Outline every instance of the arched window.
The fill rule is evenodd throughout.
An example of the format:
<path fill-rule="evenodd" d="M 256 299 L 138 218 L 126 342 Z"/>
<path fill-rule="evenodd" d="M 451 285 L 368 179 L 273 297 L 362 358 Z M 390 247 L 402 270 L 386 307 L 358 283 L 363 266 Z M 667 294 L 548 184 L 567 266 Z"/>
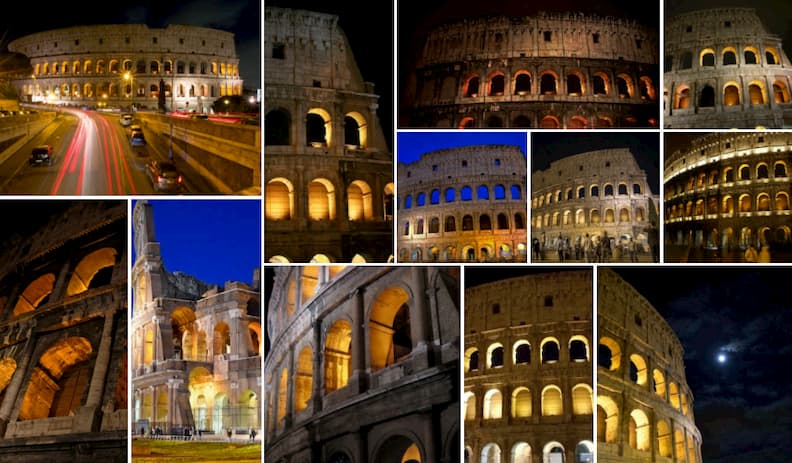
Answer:
<path fill-rule="evenodd" d="M 585 362 L 589 360 L 588 341 L 584 336 L 576 335 L 570 339 L 569 346 L 569 357 L 571 362 Z"/>
<path fill-rule="evenodd" d="M 589 415 L 593 414 L 593 392 L 591 387 L 586 384 L 577 384 L 572 389 L 572 399 L 573 415 Z"/>
<path fill-rule="evenodd" d="M 604 337 L 600 339 L 598 351 L 598 365 L 611 371 L 615 371 L 619 369 L 621 361 L 621 351 L 617 342 L 610 338 Z"/>
<path fill-rule="evenodd" d="M 488 186 L 484 185 L 479 185 L 481 186 L 478 186 L 476 191 L 477 195 L 477 200 L 489 200 L 489 190 Z"/>
<path fill-rule="evenodd" d="M 532 396 L 530 390 L 527 388 L 522 386 L 514 389 L 512 393 L 511 414 L 513 418 L 526 418 L 532 416 Z"/>
<path fill-rule="evenodd" d="M 723 102 L 725 106 L 732 106 L 740 104 L 740 98 L 738 86 L 734 84 L 727 84 L 724 88 L 724 97 Z"/>
<path fill-rule="evenodd" d="M 456 190 L 452 187 L 446 189 L 444 194 L 445 200 L 445 202 L 449 203 L 450 202 L 454 202 L 456 198 Z"/>
<path fill-rule="evenodd" d="M 693 54 L 690 52 L 686 52 L 682 54 L 680 62 L 680 69 L 688 69 L 692 68 L 693 58 Z"/>
<path fill-rule="evenodd" d="M 642 385 L 646 384 L 647 380 L 647 366 L 645 361 L 642 356 L 633 353 L 630 357 L 630 379 L 638 385 Z"/>
<path fill-rule="evenodd" d="M 503 74 L 496 74 L 490 78 L 489 93 L 490 96 L 499 96 L 503 95 L 505 87 L 505 80 Z"/>
<path fill-rule="evenodd" d="M 637 450 L 645 451 L 649 450 L 651 437 L 649 421 L 645 413 L 641 410 L 635 409 L 630 414 L 630 420 L 628 426 L 628 442 L 630 447 Z"/>
<path fill-rule="evenodd" d="M 578 96 L 583 94 L 583 91 L 580 77 L 576 74 L 568 74 L 567 77 L 567 93 L 572 96 Z"/>
<path fill-rule="evenodd" d="M 541 75 L 540 80 L 540 93 L 547 95 L 553 95 L 557 93 L 556 80 L 555 76 L 550 73 L 546 73 Z"/>
<path fill-rule="evenodd" d="M 516 76 L 515 81 L 515 86 L 514 90 L 515 94 L 522 95 L 531 93 L 531 78 L 529 74 L 525 72 L 521 72 Z"/>
<path fill-rule="evenodd" d="M 714 53 L 710 50 L 705 50 L 701 55 L 701 66 L 704 67 L 711 67 L 715 66 L 715 57 Z"/>
<path fill-rule="evenodd" d="M 730 50 L 726 50 L 723 54 L 723 65 L 735 65 L 737 64 L 736 59 L 736 55 L 734 51 Z"/>
<path fill-rule="evenodd" d="M 752 50 L 745 50 L 744 53 L 744 64 L 758 64 L 757 60 L 757 56 L 755 52 Z"/>
<path fill-rule="evenodd" d="M 433 189 L 430 194 L 430 204 L 439 204 L 440 200 L 440 190 L 438 189 Z"/>
<path fill-rule="evenodd" d="M 547 338 L 542 341 L 541 348 L 541 359 L 542 363 L 554 363 L 558 362 L 560 358 L 559 347 L 558 341 L 553 338 Z"/>
<path fill-rule="evenodd" d="M 701 90 L 700 94 L 699 103 L 699 107 L 713 107 L 715 103 L 715 93 L 714 88 L 709 85 L 705 85 Z"/>
<path fill-rule="evenodd" d="M 446 216 L 444 226 L 444 231 L 447 232 L 454 232 L 456 231 L 455 218 L 454 216 Z"/>
<path fill-rule="evenodd" d="M 483 419 L 502 419 L 502 393 L 497 389 L 490 389 L 485 393 L 483 405 Z"/>
<path fill-rule="evenodd" d="M 526 364 L 530 364 L 531 351 L 530 344 L 526 341 L 522 340 L 515 343 L 513 349 L 513 362 L 515 365 Z"/>
<path fill-rule="evenodd" d="M 464 97 L 474 97 L 478 96 L 479 84 L 479 79 L 476 75 L 467 80 L 465 88 L 465 92 Z"/>
<path fill-rule="evenodd" d="M 290 134 L 290 120 L 288 112 L 284 110 L 275 109 L 267 113 L 265 117 L 265 146 L 289 145 L 291 141 Z"/>
<path fill-rule="evenodd" d="M 557 386 L 549 385 L 542 390 L 541 401 L 541 412 L 542 416 L 558 416 L 563 414 L 563 403 L 561 390 Z"/>

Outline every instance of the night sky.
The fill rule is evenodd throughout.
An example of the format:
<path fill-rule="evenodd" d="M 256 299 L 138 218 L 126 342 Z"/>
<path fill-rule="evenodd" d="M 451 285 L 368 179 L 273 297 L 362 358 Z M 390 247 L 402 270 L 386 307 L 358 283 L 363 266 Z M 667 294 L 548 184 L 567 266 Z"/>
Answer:
<path fill-rule="evenodd" d="M 488 283 L 528 275 L 540 273 L 552 273 L 570 271 L 591 270 L 591 266 L 574 266 L 574 265 L 559 267 L 537 266 L 484 266 L 474 265 L 472 266 L 465 266 L 464 273 L 464 287 L 469 288 Z"/>
<path fill-rule="evenodd" d="M 254 269 L 261 267 L 261 203 L 259 199 L 224 200 L 189 200 L 171 199 L 167 200 L 148 200 L 153 206 L 155 236 L 159 242 L 164 265 L 168 272 L 181 271 L 207 283 L 223 286 L 226 281 L 238 281 L 251 284 Z M 135 259 L 134 247 L 132 243 L 132 263 Z M 129 241 L 134 244 L 134 232 Z M 136 202 L 132 200 L 132 212 Z"/>
<path fill-rule="evenodd" d="M 512 145 L 520 147 L 524 155 L 527 153 L 527 133 L 502 131 L 489 132 L 465 131 L 458 130 L 448 132 L 430 131 L 408 132 L 399 132 L 397 140 L 397 162 L 409 164 L 418 160 L 423 154 L 437 150 L 455 147 L 461 147 L 477 145 Z"/>
<path fill-rule="evenodd" d="M 682 343 L 688 384 L 692 390 L 695 422 L 702 434 L 702 463 L 788 463 L 792 454 L 792 334 L 792 301 L 788 295 L 790 268 L 776 266 L 754 267 L 664 267 L 620 268 L 615 269 L 644 296 L 670 324 Z M 718 362 L 719 353 L 724 355 L 724 362 Z"/>
<path fill-rule="evenodd" d="M 378 116 L 388 145 L 393 150 L 393 106 L 394 92 L 393 77 L 394 73 L 393 66 L 394 33 L 393 28 L 393 7 L 391 2 L 379 2 L 375 3 L 365 0 L 326 1 L 322 0 L 265 0 L 265 5 L 313 11 L 338 15 L 339 24 L 348 40 L 364 81 L 374 83 L 374 93 L 379 96 Z"/>
<path fill-rule="evenodd" d="M 659 194 L 660 169 L 659 165 L 660 161 L 659 151 L 660 135 L 656 132 L 641 132 L 637 133 L 617 132 L 610 133 L 600 132 L 593 133 L 589 132 L 579 133 L 555 132 L 539 133 L 533 132 L 531 136 L 531 172 L 545 170 L 551 162 L 568 156 L 601 149 L 612 148 L 629 148 L 639 165 L 647 173 L 647 181 L 653 193 Z"/>
<path fill-rule="evenodd" d="M 32 33 L 73 26 L 100 24 L 145 24 L 151 27 L 161 28 L 171 24 L 192 25 L 219 29 L 235 34 L 236 50 L 240 63 L 240 75 L 246 88 L 254 90 L 261 87 L 261 13 L 260 2 L 253 0 L 189 0 L 176 2 L 156 0 L 112 1 L 91 6 L 44 0 L 28 6 L 14 15 L 7 11 L 2 22 L 2 45 L 0 49 L 5 50 L 7 43 L 15 39 Z"/>

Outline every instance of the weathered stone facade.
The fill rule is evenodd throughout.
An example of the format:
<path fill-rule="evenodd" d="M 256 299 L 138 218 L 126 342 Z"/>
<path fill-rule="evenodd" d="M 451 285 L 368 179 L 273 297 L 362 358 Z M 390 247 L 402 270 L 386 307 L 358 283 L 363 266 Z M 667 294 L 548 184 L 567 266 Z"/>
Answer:
<path fill-rule="evenodd" d="M 673 330 L 647 300 L 611 269 L 600 267 L 598 275 L 598 335 L 599 341 L 597 399 L 597 461 L 601 463 L 649 462 L 647 461 L 694 463 L 701 462 L 701 435 L 694 423 L 692 394 L 686 382 L 682 346 Z"/>
<path fill-rule="evenodd" d="M 765 245 L 778 249 L 788 249 L 792 246 L 790 196 L 792 192 L 792 137 L 789 133 L 759 131 L 755 132 L 728 132 L 704 134 L 693 139 L 689 145 L 665 156 L 664 177 L 664 200 L 665 216 L 664 237 L 665 247 L 683 247 L 708 250 L 719 255 L 753 245 L 758 249 Z"/>
<path fill-rule="evenodd" d="M 166 106 L 171 109 L 207 112 L 217 98 L 228 95 L 242 95 L 242 81 L 239 72 L 233 33 L 201 27 L 184 25 L 170 25 L 163 29 L 154 29 L 142 24 L 115 24 L 72 27 L 36 33 L 11 41 L 8 46 L 10 50 L 28 56 L 33 70 L 33 76 L 15 80 L 14 84 L 22 98 L 30 102 L 64 105 L 98 107 L 100 103 L 108 106 L 156 108 L 159 94 L 164 90 Z"/>
<path fill-rule="evenodd" d="M 440 26 L 428 34 L 422 54 L 404 91 L 407 98 L 403 127 L 502 128 L 564 128 L 657 127 L 659 123 L 659 102 L 656 92 L 659 81 L 659 31 L 628 20 L 611 17 L 586 16 L 578 13 L 541 13 L 535 16 L 474 18 Z"/>
<path fill-rule="evenodd" d="M 659 212 L 659 195 L 652 192 L 647 181 L 647 173 L 641 169 L 630 150 L 625 148 L 599 150 L 570 156 L 554 162 L 545 170 L 537 171 L 532 174 L 531 222 L 531 236 L 538 239 L 545 248 L 554 250 L 557 238 L 568 239 L 572 247 L 585 239 L 586 233 L 593 240 L 610 239 L 615 247 L 626 244 L 631 238 L 645 250 L 649 250 L 649 229 L 653 213 Z"/>
<path fill-rule="evenodd" d="M 132 269 L 133 306 L 131 338 L 133 350 L 132 360 L 133 429 L 136 434 L 159 427 L 164 434 L 183 434 L 186 428 L 208 434 L 223 434 L 226 430 L 247 435 L 249 428 L 260 430 L 261 370 L 263 343 L 261 326 L 260 277 L 258 269 L 254 271 L 252 284 L 230 281 L 223 287 L 210 286 L 189 275 L 168 272 L 165 268 L 154 231 L 151 203 L 138 200 L 133 213 L 136 260 Z"/>
<path fill-rule="evenodd" d="M 399 198 L 398 203 L 398 262 L 475 261 L 527 262 L 526 200 L 527 160 L 520 146 L 508 145 L 479 145 L 434 151 L 423 154 L 419 160 L 409 164 L 400 163 L 398 169 Z"/>
<path fill-rule="evenodd" d="M 347 40 L 335 15 L 267 6 L 264 10 L 265 96 L 264 186 L 265 190 L 265 256 L 270 262 L 385 262 L 392 258 L 393 198 L 394 193 L 392 157 L 377 116 L 378 98 L 371 84 L 363 80 Z"/>
<path fill-rule="evenodd" d="M 29 463 L 76 462 L 126 462 L 127 452 L 127 205 L 125 201 L 86 201 L 64 202 L 56 209 L 48 209 L 54 202 L 27 201 L 26 212 L 30 214 L 50 214 L 49 220 L 36 230 L 3 243 L 0 261 L 0 442 L 0 461 Z M 3 211 L 9 225 L 25 217 L 10 217 Z"/>
<path fill-rule="evenodd" d="M 790 87 L 792 83 L 792 64 L 783 49 L 780 37 L 767 31 L 753 8 L 720 8 L 688 12 L 667 19 L 665 23 L 664 96 L 664 127 L 669 128 L 783 128 L 792 126 L 792 105 L 790 98 Z"/>
<path fill-rule="evenodd" d="M 266 424 L 264 453 L 267 461 L 314 462 L 459 462 L 460 432 L 459 414 L 460 280 L 459 269 L 427 266 L 311 266 L 275 266 L 273 285 L 268 305 L 267 328 L 272 347 L 265 357 Z"/>
<path fill-rule="evenodd" d="M 469 287 L 465 289 L 464 366 L 464 392 L 463 396 L 465 463 L 593 462 L 593 436 L 593 371 L 592 367 L 593 307 L 593 275 L 591 270 L 548 271 L 533 273 Z"/>

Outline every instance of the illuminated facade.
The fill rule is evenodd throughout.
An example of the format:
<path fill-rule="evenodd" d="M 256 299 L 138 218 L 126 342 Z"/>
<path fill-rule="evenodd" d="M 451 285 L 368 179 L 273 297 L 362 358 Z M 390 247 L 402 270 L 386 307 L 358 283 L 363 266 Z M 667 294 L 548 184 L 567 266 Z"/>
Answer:
<path fill-rule="evenodd" d="M 702 248 L 723 253 L 753 245 L 759 249 L 764 245 L 769 245 L 771 249 L 787 249 L 792 246 L 790 198 L 792 191 L 792 137 L 789 133 L 760 131 L 703 134 L 690 142 L 689 146 L 666 155 L 664 170 L 664 201 L 665 215 L 664 238 L 666 248 L 677 247 Z"/>
<path fill-rule="evenodd" d="M 264 142 L 265 200 L 265 256 L 269 262 L 386 262 L 392 258 L 393 198 L 394 191 L 392 157 L 377 116 L 378 99 L 372 84 L 363 80 L 337 16 L 300 10 L 266 7 L 264 37 L 265 61 L 265 138 Z"/>
<path fill-rule="evenodd" d="M 127 453 L 127 209 L 125 201 L 83 201 L 64 203 L 49 213 L 39 201 L 27 201 L 26 212 L 33 214 L 51 214 L 48 222 L 36 230 L 3 243 L 0 273 L 0 453 L 0 460 L 25 463 L 105 461 L 113 463 L 126 462 Z"/>
<path fill-rule="evenodd" d="M 686 382 L 682 345 L 669 325 L 639 293 L 612 270 L 600 267 L 598 278 L 598 335 L 599 339 L 597 399 L 597 461 L 603 463 L 643 462 L 684 463 L 701 463 L 701 435 L 694 423 L 692 394 Z"/>
<path fill-rule="evenodd" d="M 272 347 L 265 356 L 266 421 L 264 450 L 267 461 L 356 463 L 361 462 L 459 462 L 459 350 L 460 346 L 459 269 L 427 266 L 311 266 L 274 266 L 273 286 L 268 305 L 267 328 Z"/>
<path fill-rule="evenodd" d="M 558 236 L 569 240 L 571 245 L 581 242 L 587 233 L 594 240 L 605 239 L 614 240 L 614 244 L 624 244 L 631 238 L 646 250 L 649 249 L 648 228 L 659 208 L 659 195 L 652 193 L 647 180 L 647 174 L 640 167 L 628 148 L 599 150 L 570 156 L 554 162 L 547 169 L 532 173 L 532 190 L 531 207 L 532 213 L 531 236 L 539 239 L 544 247 L 555 250 L 554 243 Z"/>
<path fill-rule="evenodd" d="M 403 127 L 502 128 L 568 128 L 657 127 L 659 119 L 659 101 L 656 94 L 659 78 L 659 43 L 658 32 L 629 20 L 607 17 L 587 16 L 577 13 L 559 14 L 543 13 L 535 16 L 474 18 L 440 26 L 428 34 L 420 58 L 405 90 L 406 102 Z"/>
<path fill-rule="evenodd" d="M 475 261 L 527 262 L 526 199 L 527 159 L 519 146 L 499 145 L 480 145 L 467 147 L 444 149 L 423 154 L 418 161 L 408 164 L 400 163 L 398 173 L 399 196 L 398 213 L 398 262 Z"/>
<path fill-rule="evenodd" d="M 210 286 L 186 274 L 166 272 L 154 232 L 151 204 L 138 200 L 133 213 L 136 260 L 132 269 L 133 307 L 131 336 L 132 344 L 132 386 L 134 413 L 132 423 L 135 434 L 158 427 L 166 434 L 181 434 L 188 428 L 202 433 L 223 435 L 228 429 L 246 436 L 250 428 L 260 430 L 261 364 L 263 345 L 260 314 L 260 280 L 257 269 L 254 273 L 252 285 L 228 280 L 224 287 Z"/>
<path fill-rule="evenodd" d="M 463 394 L 465 463 L 593 462 L 593 436 L 593 381 L 592 352 L 593 276 L 591 270 L 550 271 L 509 278 L 465 288 L 464 390 Z"/>
<path fill-rule="evenodd" d="M 665 24 L 664 97 L 664 125 L 668 128 L 779 128 L 792 126 L 792 105 L 790 98 L 790 90 L 792 83 L 792 66 L 782 47 L 781 38 L 768 32 L 753 8 L 721 8 L 694 11 L 668 18 Z"/>
<path fill-rule="evenodd" d="M 155 29 L 142 24 L 115 24 L 72 27 L 36 33 L 11 41 L 8 46 L 9 50 L 28 56 L 34 74 L 27 78 L 14 80 L 14 84 L 24 101 L 62 105 L 95 107 L 99 106 L 157 108 L 160 91 L 164 91 L 166 106 L 173 109 L 207 112 L 217 98 L 229 95 L 242 95 L 242 80 L 239 74 L 239 60 L 236 53 L 233 33 L 201 27 L 184 25 L 170 25 L 165 28 Z"/>

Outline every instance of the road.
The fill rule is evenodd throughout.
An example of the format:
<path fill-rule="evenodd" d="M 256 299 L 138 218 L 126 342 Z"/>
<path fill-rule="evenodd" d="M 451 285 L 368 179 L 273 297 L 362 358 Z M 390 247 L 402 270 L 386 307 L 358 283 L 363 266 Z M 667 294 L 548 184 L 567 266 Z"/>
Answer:
<path fill-rule="evenodd" d="M 156 194 L 145 173 L 145 165 L 150 160 L 151 152 L 147 147 L 131 147 L 127 129 L 119 124 L 119 115 L 70 108 L 61 110 L 60 115 L 49 125 L 0 166 L 0 193 L 16 195 L 67 195 L 71 196 L 142 195 Z M 44 144 L 53 145 L 53 162 L 51 166 L 42 165 L 36 166 L 30 165 L 28 161 L 32 148 Z M 144 135 L 149 136 L 144 127 Z"/>

